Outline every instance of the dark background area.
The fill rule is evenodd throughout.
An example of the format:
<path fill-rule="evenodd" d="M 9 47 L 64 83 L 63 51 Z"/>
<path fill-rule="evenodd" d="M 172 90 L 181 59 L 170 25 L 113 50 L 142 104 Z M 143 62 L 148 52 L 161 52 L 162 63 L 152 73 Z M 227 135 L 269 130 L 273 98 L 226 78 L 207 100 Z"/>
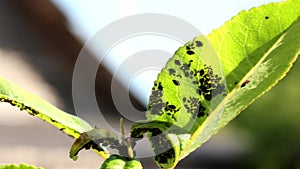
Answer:
<path fill-rule="evenodd" d="M 34 0 L 28 1 L 16 0 L 2 1 L 0 3 L 0 63 L 6 65 L 0 66 L 0 75 L 35 93 L 39 94 L 63 110 L 74 114 L 72 99 L 72 74 L 75 62 L 83 44 L 68 30 L 66 18 L 47 0 Z M 203 146 L 180 163 L 178 168 L 232 169 L 236 168 L 277 169 L 300 169 L 300 109 L 297 105 L 300 99 L 300 83 L 299 76 L 300 68 L 299 61 L 296 61 L 294 66 L 288 76 L 270 91 L 256 101 L 238 117 Z M 68 149 L 73 140 L 47 124 L 42 122 L 37 119 L 29 117 L 28 121 L 33 124 L 0 125 L 0 155 L 0 163 L 12 162 L 17 163 L 26 162 L 47 168 L 98 168 L 102 160 L 91 152 L 81 152 L 78 163 L 68 158 Z M 102 110 L 114 125 L 118 123 L 119 116 L 114 108 L 110 93 L 110 86 L 111 76 L 104 68 L 100 66 L 96 82 L 97 86 L 96 92 L 98 100 L 103 105 Z M 25 67 L 19 66 L 21 61 L 23 66 L 29 67 L 39 79 L 34 79 L 32 75 L 26 73 Z M 21 114 L 15 109 L 9 109 L 10 113 L 15 113 L 17 118 Z M 13 115 L 12 121 L 7 121 L 8 124 L 17 121 Z M 0 115 L 1 121 L 5 121 L 6 116 Z M 41 91 L 35 86 L 42 83 Z M 57 164 L 50 163 L 57 158 Z M 150 163 L 147 158 L 144 163 Z M 7 113 L 0 110 L 0 114 Z M 137 101 L 132 101 L 137 105 Z"/>

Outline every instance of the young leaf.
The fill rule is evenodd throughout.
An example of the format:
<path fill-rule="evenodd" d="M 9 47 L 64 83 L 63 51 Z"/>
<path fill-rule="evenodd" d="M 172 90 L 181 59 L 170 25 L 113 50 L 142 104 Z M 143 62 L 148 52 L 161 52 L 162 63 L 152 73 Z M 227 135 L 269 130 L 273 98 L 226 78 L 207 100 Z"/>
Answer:
<path fill-rule="evenodd" d="M 85 149 L 92 149 L 96 150 L 100 152 L 105 151 L 102 147 L 109 147 L 113 149 L 120 149 L 123 147 L 119 142 L 119 141 L 118 137 L 114 134 L 104 129 L 97 128 L 90 131 L 82 133 L 79 138 L 76 139 L 72 146 L 70 150 L 69 156 L 74 160 L 77 160 L 77 156 L 80 150 Z M 107 151 L 107 158 L 109 153 Z"/>
<path fill-rule="evenodd" d="M 141 169 L 143 168 L 140 162 L 133 158 L 125 157 L 117 155 L 112 155 L 107 159 L 105 160 L 100 169 Z"/>
<path fill-rule="evenodd" d="M 51 124 L 60 130 L 72 137 L 77 138 L 79 137 L 80 133 L 91 130 L 92 128 L 88 123 L 81 119 L 77 117 L 64 112 L 61 110 L 50 104 L 34 94 L 28 92 L 22 89 L 1 77 L 0 78 L 0 101 L 9 103 L 14 106 L 18 107 L 21 110 L 25 110 L 31 115 L 36 116 Z"/>
<path fill-rule="evenodd" d="M 30 166 L 26 164 L 22 164 L 18 165 L 14 164 L 3 164 L 5 165 L 0 164 L 0 169 L 44 169 L 40 167 L 38 167 L 38 168 L 34 166 L 30 165 Z"/>
<path fill-rule="evenodd" d="M 168 153 L 156 154 L 156 162 L 163 168 L 174 168 L 179 160 L 183 158 L 200 146 L 257 98 L 276 84 L 289 70 L 296 59 L 300 52 L 300 18 L 300 1 L 296 0 L 290 0 L 286 2 L 273 3 L 254 8 L 249 11 L 244 11 L 239 14 L 220 28 L 214 31 L 208 36 L 209 41 L 203 36 L 198 37 L 179 49 L 175 54 L 167 63 L 166 67 L 162 70 L 157 79 L 152 90 L 148 107 L 147 115 L 148 123 L 152 121 L 159 121 L 173 124 L 168 129 L 164 129 L 164 135 L 177 134 L 176 137 L 167 137 L 163 142 L 169 141 L 175 147 L 173 154 Z M 179 139 L 183 130 L 168 132 L 175 126 L 187 130 L 190 136 L 184 137 L 190 139 Z M 141 131 L 149 131 L 149 126 L 142 127 L 140 124 L 132 125 L 132 131 L 136 131 L 136 127 Z M 172 160 L 159 161 L 157 156 L 163 156 Z M 220 64 L 217 54 L 219 55 L 222 64 Z M 212 49 L 216 49 L 217 53 Z"/>

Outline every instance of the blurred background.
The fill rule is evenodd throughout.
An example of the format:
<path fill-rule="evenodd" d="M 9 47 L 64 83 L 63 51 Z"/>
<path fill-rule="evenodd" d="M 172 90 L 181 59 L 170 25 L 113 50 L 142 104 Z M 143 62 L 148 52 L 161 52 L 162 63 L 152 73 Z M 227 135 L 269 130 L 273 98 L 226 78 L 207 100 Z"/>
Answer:
<path fill-rule="evenodd" d="M 120 1 L 102 2 L 98 1 L 44 0 L 33 0 L 29 1 L 21 0 L 0 0 L 0 75 L 27 90 L 35 93 L 65 111 L 75 114 L 72 98 L 72 74 L 76 60 L 85 42 L 106 25 L 118 19 L 135 14 L 144 13 L 161 13 L 175 16 L 194 24 L 202 33 L 207 34 L 212 30 L 218 27 L 241 10 L 264 4 L 272 0 L 257 1 L 245 0 L 246 1 L 231 0 L 222 2 L 221 0 L 208 1 L 192 1 L 188 4 L 177 1 L 168 0 L 161 3 L 141 1 L 134 1 L 127 3 Z M 256 101 L 238 117 L 203 146 L 181 162 L 177 168 L 233 169 L 238 168 L 279 169 L 300 169 L 300 108 L 296 106 L 300 99 L 300 81 L 296 73 L 300 71 L 299 61 L 297 61 L 287 77 L 269 92 Z M 24 162 L 49 169 L 71 169 L 99 168 L 102 161 L 95 153 L 88 151 L 80 152 L 79 159 L 75 162 L 68 158 L 69 147 L 74 140 L 46 123 L 4 103 L 0 103 L 0 163 L 20 163 Z M 113 124 L 117 124 L 120 116 L 114 107 L 110 91 L 112 73 L 107 69 L 108 65 L 101 65 L 97 74 L 96 85 L 97 100 L 102 104 L 102 110 L 111 120 Z M 148 159 L 141 159 L 148 168 L 158 168 Z M 133 98 L 132 101 L 138 109 L 144 109 L 143 103 Z M 93 48 L 86 52 L 92 56 Z"/>

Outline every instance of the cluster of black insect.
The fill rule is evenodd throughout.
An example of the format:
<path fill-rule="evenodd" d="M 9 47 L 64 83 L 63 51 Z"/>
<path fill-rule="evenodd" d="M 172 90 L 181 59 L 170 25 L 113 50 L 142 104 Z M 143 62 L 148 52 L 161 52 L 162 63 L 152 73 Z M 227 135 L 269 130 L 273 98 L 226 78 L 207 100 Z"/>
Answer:
<path fill-rule="evenodd" d="M 132 147 L 134 147 L 135 146 L 137 141 L 143 138 L 143 135 L 148 132 L 151 133 L 152 137 L 150 139 L 150 140 L 152 143 L 154 147 L 156 143 L 158 142 L 154 140 L 159 140 L 161 139 L 162 131 L 158 128 L 135 128 L 135 129 L 131 131 L 130 139 Z M 151 139 L 152 138 L 152 141 Z M 153 139 L 154 138 L 156 139 Z M 155 142 L 152 142 L 153 141 Z"/>
<path fill-rule="evenodd" d="M 94 141 L 92 140 L 88 142 L 83 146 L 82 147 L 82 148 L 78 150 L 84 149 L 83 148 L 87 150 L 90 149 L 94 149 L 100 151 L 104 151 L 104 149 L 99 145 L 101 141 L 100 140 L 96 140 Z"/>
<path fill-rule="evenodd" d="M 198 86 L 195 92 L 200 96 L 197 98 L 191 98 L 183 100 L 185 108 L 191 113 L 193 118 L 197 117 L 201 117 L 205 116 L 205 106 L 203 106 L 200 100 L 201 96 L 203 96 L 205 100 L 210 101 L 216 96 L 223 93 L 225 90 L 225 85 L 221 83 L 222 78 L 215 74 L 214 75 L 213 69 L 209 66 L 204 65 L 204 68 L 199 70 L 191 69 L 191 65 L 193 62 L 193 60 L 189 60 L 188 62 L 182 62 L 178 59 L 174 59 L 173 62 L 178 67 L 181 72 L 177 72 L 174 68 L 169 68 L 167 71 L 172 78 L 171 81 L 175 86 L 180 86 L 181 84 L 179 79 L 182 79 L 182 75 L 187 78 L 194 80 L 192 83 Z M 151 113 L 155 115 L 161 115 L 164 111 L 176 121 L 175 114 L 180 110 L 175 105 L 171 105 L 167 102 L 163 102 L 162 98 L 163 94 L 163 87 L 161 82 L 156 82 L 152 89 L 152 93 L 150 97 L 150 103 L 148 109 L 151 109 Z M 204 45 L 201 41 L 195 41 L 186 45 L 187 54 L 190 55 L 195 54 L 194 50 Z"/>
<path fill-rule="evenodd" d="M 170 75 L 172 76 L 176 76 L 176 72 L 175 69 L 169 68 L 171 69 L 168 69 Z"/>
<path fill-rule="evenodd" d="M 161 134 L 163 132 L 158 128 L 135 128 L 135 129 L 131 131 L 131 137 L 134 138 L 139 138 L 139 139 L 143 138 L 143 135 L 148 132 L 151 132 L 153 137 L 154 136 Z"/>
<path fill-rule="evenodd" d="M 95 142 L 102 145 L 102 146 L 107 147 L 107 146 L 113 149 L 118 149 L 121 145 L 118 140 L 117 140 L 114 138 L 106 137 L 104 138 L 93 140 Z"/>
<path fill-rule="evenodd" d="M 187 112 L 191 114 L 193 119 L 197 117 L 196 116 L 199 118 L 205 116 L 206 114 L 205 112 L 206 108 L 202 105 L 200 100 L 199 98 L 191 97 L 189 99 L 183 98 L 184 107 L 186 108 Z"/>
<path fill-rule="evenodd" d="M 194 74 L 195 73 L 191 70 L 190 66 L 191 68 L 191 62 L 192 64 L 193 60 L 190 60 L 188 63 L 184 63 L 182 64 L 179 59 L 178 61 L 177 59 L 175 60 L 174 61 L 175 65 L 179 66 L 180 70 L 181 70 L 185 77 L 192 79 Z M 176 78 L 172 80 L 173 84 L 177 86 L 180 86 L 180 82 L 176 79 L 178 78 L 180 79 L 182 78 L 181 73 L 178 73 L 174 70 L 176 69 L 171 68 L 167 70 L 172 77 Z"/>
<path fill-rule="evenodd" d="M 17 101 L 6 98 L 2 98 L 1 97 L 0 102 L 5 102 L 9 103 L 13 106 L 17 107 L 18 108 L 22 111 L 23 110 L 27 111 L 29 114 L 34 116 L 38 114 L 38 112 L 37 112 L 32 108 L 28 106 L 27 106 L 22 103 L 17 102 Z"/>
<path fill-rule="evenodd" d="M 166 104 L 164 103 L 162 99 L 163 93 L 163 87 L 160 81 L 159 83 L 155 82 L 154 84 L 154 87 L 152 88 L 152 92 L 150 96 L 150 100 L 148 109 L 151 109 L 151 113 L 155 115 L 160 115 L 162 114 L 162 110 L 163 110 Z"/>
<path fill-rule="evenodd" d="M 169 105 L 169 101 L 168 103 L 167 101 L 164 109 L 167 113 L 167 115 L 172 116 L 172 117 L 176 122 L 176 116 L 175 118 L 176 111 L 177 113 L 180 109 L 181 108 L 176 108 L 176 106 L 174 105 Z"/>
<path fill-rule="evenodd" d="M 163 111 L 164 112 L 168 113 L 166 114 L 172 117 L 172 119 L 176 121 L 175 113 L 179 111 L 180 108 L 176 108 L 176 106 L 174 105 L 170 105 L 169 102 L 163 102 L 162 98 L 163 94 L 163 87 L 161 82 L 155 82 L 154 86 L 152 89 L 152 93 L 150 97 L 150 103 L 148 109 L 152 111 L 150 112 L 155 115 L 162 115 Z"/>
<path fill-rule="evenodd" d="M 217 75 L 218 74 L 214 75 L 213 70 L 211 67 L 212 66 L 205 66 L 205 68 L 197 71 L 195 71 L 195 77 L 196 75 L 199 79 L 198 81 L 194 81 L 193 83 L 198 84 L 198 89 L 196 89 L 196 91 L 199 95 L 203 95 L 206 100 L 209 101 L 216 96 L 223 93 L 225 90 L 225 85 L 219 82 L 223 79 Z"/>
<path fill-rule="evenodd" d="M 167 164 L 171 158 L 175 160 L 175 149 L 174 151 L 173 146 L 171 143 L 166 137 L 164 134 L 160 134 L 155 137 L 151 137 L 150 140 L 152 144 L 153 149 L 156 156 L 155 155 L 155 160 L 160 164 Z M 163 152 L 162 154 L 162 150 L 166 150 Z"/>
<path fill-rule="evenodd" d="M 90 148 L 100 151 L 105 151 L 101 148 L 103 147 L 107 147 L 111 149 L 115 149 L 118 150 L 120 155 L 124 155 L 124 156 L 128 155 L 128 150 L 127 145 L 123 144 L 122 145 L 119 141 L 112 137 L 105 137 L 101 138 L 93 139 L 86 143 L 82 148 L 88 149 L 92 149 Z M 132 143 L 135 144 L 135 142 Z M 133 144 L 132 146 L 134 146 Z"/>
<path fill-rule="evenodd" d="M 200 47 L 204 45 L 203 44 L 201 41 L 196 41 L 191 43 L 187 45 L 186 44 L 186 48 L 187 52 L 186 52 L 188 55 L 192 55 L 196 53 L 193 51 L 196 47 Z"/>

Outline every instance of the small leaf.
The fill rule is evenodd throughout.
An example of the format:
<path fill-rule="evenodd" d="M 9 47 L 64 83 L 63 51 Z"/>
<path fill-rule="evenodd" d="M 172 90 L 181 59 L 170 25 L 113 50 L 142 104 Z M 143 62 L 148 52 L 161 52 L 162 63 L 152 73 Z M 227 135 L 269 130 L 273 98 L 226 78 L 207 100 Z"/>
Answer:
<path fill-rule="evenodd" d="M 25 164 L 15 165 L 17 164 L 0 164 L 0 169 L 44 169 L 40 167 L 38 167 L 38 168 L 34 166 Z"/>
<path fill-rule="evenodd" d="M 73 160 L 77 160 L 77 156 L 80 150 L 85 149 L 91 149 L 95 150 L 99 152 L 103 152 L 104 155 L 105 153 L 105 157 L 109 157 L 109 153 L 104 151 L 103 147 L 109 147 L 113 149 L 120 149 L 123 147 L 119 142 L 118 137 L 114 134 L 104 129 L 97 128 L 90 131 L 82 133 L 79 138 L 76 139 L 72 146 L 70 150 L 69 157 L 73 159 Z"/>
<path fill-rule="evenodd" d="M 141 169 L 143 168 L 140 162 L 137 160 L 133 158 L 125 157 L 117 155 L 112 155 L 107 159 L 105 160 L 100 169 Z"/>

